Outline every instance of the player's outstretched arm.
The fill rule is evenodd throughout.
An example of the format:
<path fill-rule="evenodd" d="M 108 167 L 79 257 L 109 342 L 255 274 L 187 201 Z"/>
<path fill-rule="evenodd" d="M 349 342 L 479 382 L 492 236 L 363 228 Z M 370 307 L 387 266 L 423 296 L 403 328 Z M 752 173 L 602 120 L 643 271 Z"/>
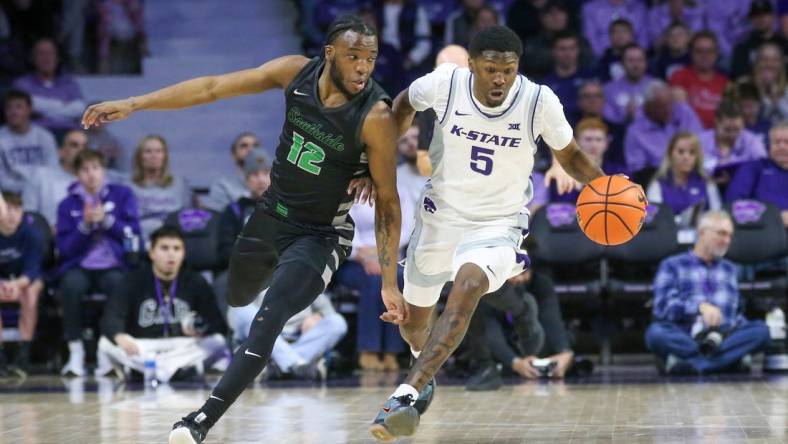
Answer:
<path fill-rule="evenodd" d="M 83 115 L 82 124 L 85 129 L 105 123 L 124 119 L 134 112 L 142 110 L 170 110 L 186 108 L 236 96 L 258 93 L 275 88 L 285 88 L 309 60 L 299 55 L 281 57 L 270 61 L 256 68 L 243 70 L 221 75 L 200 77 L 188 80 L 139 96 L 94 104 L 87 108 Z"/>
<path fill-rule="evenodd" d="M 397 127 L 397 138 L 401 137 L 411 127 L 416 111 L 410 103 L 409 94 L 409 88 L 406 88 L 398 94 L 393 103 L 393 112 Z"/>
<path fill-rule="evenodd" d="M 552 149 L 554 158 L 567 174 L 581 184 L 585 184 L 598 177 L 606 175 L 602 169 L 593 162 L 579 147 L 575 139 L 573 137 L 570 142 L 565 148 L 558 150 Z"/>
<path fill-rule="evenodd" d="M 382 297 L 387 311 L 380 317 L 385 321 L 401 324 L 407 322 L 408 318 L 407 306 L 399 290 L 397 280 L 397 264 L 401 223 L 401 215 L 400 202 L 396 184 L 396 153 L 397 127 L 392 110 L 384 102 L 378 102 L 367 115 L 362 131 L 362 138 L 367 147 L 367 154 L 371 176 L 377 191 L 375 206 L 375 225 L 377 246 L 382 275 Z"/>

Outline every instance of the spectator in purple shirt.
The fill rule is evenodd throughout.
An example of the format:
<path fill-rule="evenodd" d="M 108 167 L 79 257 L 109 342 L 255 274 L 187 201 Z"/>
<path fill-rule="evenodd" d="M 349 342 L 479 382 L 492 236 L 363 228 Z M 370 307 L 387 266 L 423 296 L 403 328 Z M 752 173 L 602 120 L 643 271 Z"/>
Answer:
<path fill-rule="evenodd" d="M 68 363 L 63 367 L 62 374 L 85 375 L 84 361 L 85 351 L 81 341 L 82 321 L 82 298 L 93 288 L 107 295 L 112 295 L 123 280 L 126 254 L 125 244 L 132 243 L 134 238 L 139 242 L 140 229 L 137 202 L 131 190 L 124 186 L 106 182 L 103 155 L 93 150 L 82 150 L 75 160 L 78 181 L 69 188 L 69 195 L 58 206 L 56 242 L 59 253 L 59 266 L 56 274 L 60 277 L 58 292 L 60 296 L 64 314 L 64 331 L 70 354 Z"/>
<path fill-rule="evenodd" d="M 603 81 L 617 80 L 624 76 L 624 68 L 622 62 L 622 56 L 624 49 L 636 43 L 634 30 L 631 23 L 625 19 L 620 18 L 610 22 L 609 31 L 610 46 L 607 48 L 599 61 L 599 67 L 600 75 Z"/>
<path fill-rule="evenodd" d="M 556 93 L 564 107 L 565 114 L 570 120 L 576 117 L 579 111 L 577 103 L 578 89 L 585 81 L 595 78 L 596 74 L 591 70 L 579 67 L 580 37 L 572 32 L 561 32 L 556 35 L 552 44 L 552 52 L 554 63 L 553 73 L 542 79 L 542 83 L 548 86 Z"/>
<path fill-rule="evenodd" d="M 716 112 L 715 128 L 703 131 L 699 137 L 704 153 L 704 161 L 703 168 L 707 174 L 713 177 L 716 183 L 726 186 L 738 166 L 742 163 L 767 157 L 767 153 L 761 139 L 755 134 L 744 128 L 745 124 L 740 105 L 730 101 L 723 101 Z"/>
<path fill-rule="evenodd" d="M 762 321 L 749 321 L 740 314 L 742 302 L 738 291 L 737 266 L 723 258 L 729 247 L 733 233 L 733 224 L 728 214 L 721 211 L 712 211 L 702 215 L 698 223 L 698 238 L 692 250 L 663 260 L 659 267 L 654 283 L 653 323 L 648 327 L 645 337 L 647 348 L 657 355 L 660 369 L 669 374 L 703 374 L 735 369 L 746 356 L 762 350 L 770 341 L 769 330 Z M 718 347 L 704 353 L 699 344 L 699 339 L 705 337 L 709 329 L 717 329 L 724 337 Z M 743 369 L 749 370 L 745 359 Z"/>
<path fill-rule="evenodd" d="M 687 25 L 681 22 L 677 22 L 670 25 L 665 32 L 664 39 L 665 43 L 661 48 L 657 50 L 655 55 L 652 59 L 651 74 L 664 80 L 669 79 L 675 71 L 685 67 L 690 63 L 689 46 L 691 38 L 691 31 Z"/>
<path fill-rule="evenodd" d="M 627 123 L 633 119 L 636 112 L 642 105 L 644 92 L 649 83 L 653 80 L 650 76 L 646 75 L 647 63 L 645 50 L 633 44 L 624 49 L 622 53 L 622 60 L 625 74 L 622 78 L 608 82 L 605 86 L 606 105 L 604 113 L 605 118 L 616 123 Z"/>
<path fill-rule="evenodd" d="M 751 25 L 751 31 L 747 39 L 736 45 L 734 49 L 730 72 L 731 78 L 735 79 L 749 73 L 759 47 L 765 43 L 772 43 L 780 46 L 785 54 L 788 47 L 788 41 L 781 34 L 777 32 L 777 18 L 771 1 L 767 0 L 755 0 L 750 4 L 749 15 L 749 21 Z"/>
<path fill-rule="evenodd" d="M 770 203 L 781 209 L 781 214 L 784 225 L 788 228 L 788 122 L 782 122 L 773 126 L 770 131 L 769 158 L 755 161 L 742 165 L 737 171 L 730 183 L 726 193 L 726 200 L 730 202 L 739 199 L 755 199 Z"/>
<path fill-rule="evenodd" d="M 35 122 L 45 127 L 54 133 L 58 140 L 70 129 L 78 128 L 78 121 L 86 106 L 79 85 L 69 76 L 58 72 L 59 58 L 57 48 L 53 41 L 45 38 L 37 41 L 34 47 L 32 57 L 35 68 L 35 72 L 19 78 L 14 83 L 15 88 L 28 92 L 32 97 Z"/>
<path fill-rule="evenodd" d="M 673 23 L 683 23 L 690 28 L 693 32 L 700 31 L 704 26 L 704 18 L 705 10 L 704 5 L 699 5 L 695 2 L 688 0 L 666 0 L 651 7 L 648 13 L 648 26 L 650 42 L 654 48 L 659 48 L 663 46 L 666 29 Z"/>
<path fill-rule="evenodd" d="M 717 210 L 721 208 L 721 199 L 720 194 L 714 182 L 709 179 L 703 169 L 703 162 L 704 154 L 697 136 L 691 133 L 682 131 L 675 134 L 672 138 L 662 164 L 647 189 L 647 196 L 650 203 L 663 203 L 669 207 L 676 216 L 676 222 L 680 227 L 689 228 L 693 226 L 699 213 L 708 210 Z"/>
<path fill-rule="evenodd" d="M 584 4 L 582 11 L 584 33 L 596 55 L 601 56 L 610 45 L 608 29 L 610 23 L 619 18 L 624 18 L 632 24 L 637 34 L 637 41 L 643 47 L 649 47 L 648 40 L 647 11 L 642 1 L 636 0 L 592 0 Z"/>
<path fill-rule="evenodd" d="M 702 130 L 702 125 L 692 109 L 686 103 L 674 101 L 673 93 L 670 88 L 664 81 L 655 80 L 646 88 L 643 107 L 637 112 L 633 121 L 628 127 L 624 142 L 624 148 L 628 171 L 635 175 L 642 170 L 656 168 L 663 158 L 670 139 L 676 132 L 683 130 L 697 133 Z"/>

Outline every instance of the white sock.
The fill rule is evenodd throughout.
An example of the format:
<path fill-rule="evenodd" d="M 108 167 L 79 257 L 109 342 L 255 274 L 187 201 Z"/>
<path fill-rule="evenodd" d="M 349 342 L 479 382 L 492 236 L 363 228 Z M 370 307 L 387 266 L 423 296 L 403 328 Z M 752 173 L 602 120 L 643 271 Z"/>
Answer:
<path fill-rule="evenodd" d="M 84 352 L 85 353 L 83 344 L 81 340 L 74 340 L 68 342 L 68 346 L 70 354 L 70 356 L 84 356 Z"/>
<path fill-rule="evenodd" d="M 421 351 L 415 351 L 411 346 L 410 350 L 412 355 L 415 359 L 418 359 L 419 355 L 420 355 Z"/>
<path fill-rule="evenodd" d="M 413 386 L 406 384 L 401 384 L 395 391 L 391 396 L 391 398 L 398 397 L 406 395 L 411 395 L 414 402 L 419 397 L 419 393 Z"/>

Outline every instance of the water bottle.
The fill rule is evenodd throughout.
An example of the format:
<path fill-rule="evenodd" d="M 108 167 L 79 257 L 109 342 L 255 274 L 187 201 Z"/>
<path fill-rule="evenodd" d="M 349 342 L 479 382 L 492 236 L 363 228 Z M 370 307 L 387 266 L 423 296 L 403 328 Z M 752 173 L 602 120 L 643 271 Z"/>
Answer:
<path fill-rule="evenodd" d="M 130 226 L 125 226 L 123 230 L 124 235 L 123 244 L 126 263 L 132 267 L 138 265 L 139 247 L 140 249 L 139 238 L 134 232 Z"/>
<path fill-rule="evenodd" d="M 766 316 L 766 323 L 770 332 L 770 336 L 772 340 L 783 340 L 786 338 L 786 334 L 785 313 L 778 307 L 774 307 Z"/>
<path fill-rule="evenodd" d="M 145 388 L 154 388 L 158 385 L 158 381 L 156 378 L 156 361 L 155 354 L 151 353 L 146 355 L 144 362 L 144 382 Z"/>
<path fill-rule="evenodd" d="M 769 331 L 771 339 L 765 351 L 765 356 L 763 370 L 766 372 L 784 372 L 788 371 L 788 345 L 786 342 L 786 330 L 785 315 L 782 309 L 778 307 L 775 307 L 767 313 L 765 321 Z"/>

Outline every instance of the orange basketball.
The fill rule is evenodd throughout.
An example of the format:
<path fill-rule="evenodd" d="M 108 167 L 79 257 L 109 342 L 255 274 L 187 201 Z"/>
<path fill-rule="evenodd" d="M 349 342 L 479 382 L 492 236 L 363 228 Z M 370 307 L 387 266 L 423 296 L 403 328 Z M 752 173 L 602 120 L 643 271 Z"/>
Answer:
<path fill-rule="evenodd" d="M 578 223 L 583 232 L 594 242 L 604 245 L 617 245 L 625 243 L 634 237 L 641 229 L 646 213 L 647 200 L 638 186 L 623 176 L 604 176 L 595 179 L 587 184 L 582 190 L 577 200 L 576 207 Z"/>

